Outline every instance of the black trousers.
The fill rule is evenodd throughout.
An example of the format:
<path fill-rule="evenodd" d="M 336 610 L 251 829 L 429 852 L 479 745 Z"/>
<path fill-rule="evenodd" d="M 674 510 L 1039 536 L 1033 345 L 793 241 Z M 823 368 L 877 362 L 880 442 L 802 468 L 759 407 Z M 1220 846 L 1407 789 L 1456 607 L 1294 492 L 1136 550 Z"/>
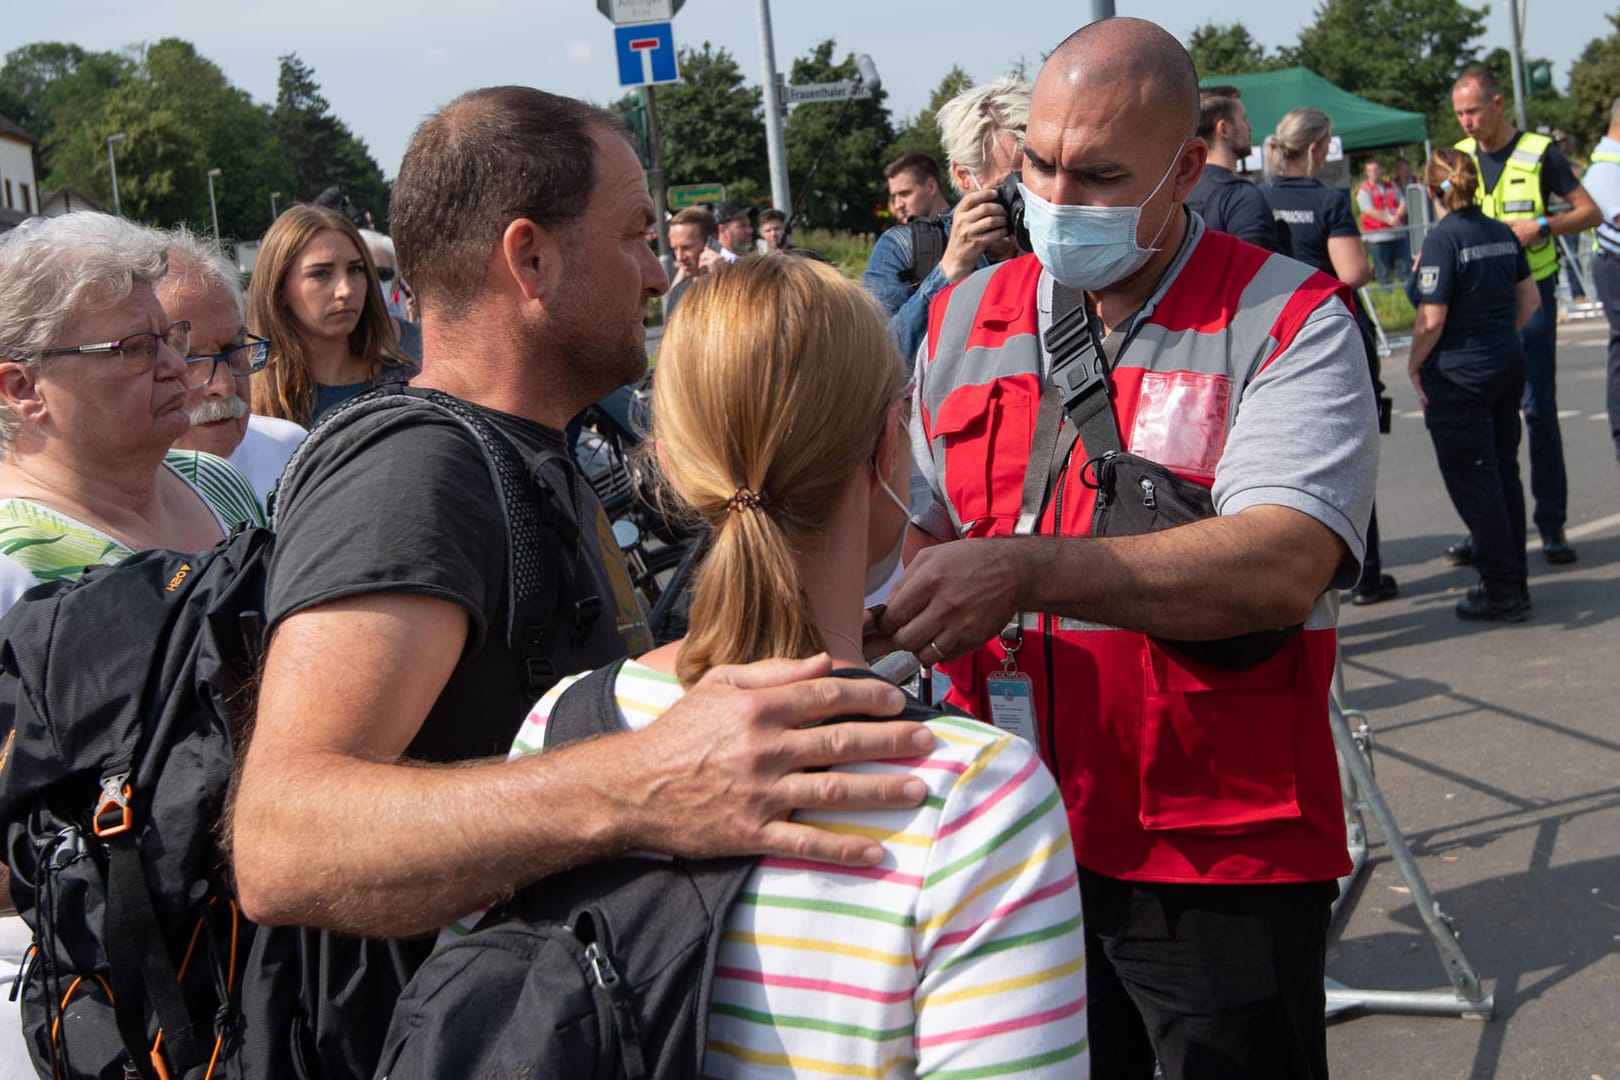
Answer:
<path fill-rule="evenodd" d="M 1325 946 L 1336 885 L 1333 881 L 1296 884 L 1212 885 L 1128 882 L 1079 869 L 1085 923 L 1088 981 L 1088 1026 L 1093 1080 L 1152 1080 L 1156 1056 L 1166 1080 L 1327 1080 L 1324 997 Z"/>
<path fill-rule="evenodd" d="M 1490 377 L 1470 378 L 1466 386 L 1426 365 L 1422 370 L 1422 384 L 1428 400 L 1425 417 L 1447 492 L 1474 540 L 1474 566 L 1487 584 L 1517 587 L 1527 581 L 1525 497 L 1517 460 L 1520 437 L 1519 406 L 1525 380 L 1522 366 L 1505 361 L 1499 371 Z"/>
<path fill-rule="evenodd" d="M 1617 458 L 1620 458 L 1620 257 L 1599 254 L 1593 261 L 1593 277 L 1595 289 L 1600 299 L 1610 328 L 1608 337 L 1606 399 L 1611 431 Z"/>

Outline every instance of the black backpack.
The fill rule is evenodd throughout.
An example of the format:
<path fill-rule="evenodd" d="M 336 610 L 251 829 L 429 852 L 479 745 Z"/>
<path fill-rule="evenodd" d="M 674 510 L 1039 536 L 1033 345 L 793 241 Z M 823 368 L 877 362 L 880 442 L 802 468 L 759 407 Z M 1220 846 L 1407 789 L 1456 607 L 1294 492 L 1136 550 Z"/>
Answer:
<path fill-rule="evenodd" d="M 288 1034 L 242 1012 L 243 1000 L 282 992 L 285 982 L 244 989 L 244 983 L 266 976 L 247 962 L 258 929 L 240 917 L 217 833 L 261 656 L 265 573 L 274 536 L 268 529 L 244 528 L 202 555 L 156 550 L 138 553 L 113 566 L 90 567 L 78 580 L 35 586 L 0 619 L 0 804 L 13 899 L 36 939 L 20 981 L 24 1032 L 41 1076 L 191 1080 L 220 1076 L 287 1076 L 280 1056 Z M 298 475 L 312 445 L 374 410 L 412 406 L 451 414 L 478 440 L 503 501 L 510 543 L 508 639 L 524 658 L 536 696 L 553 682 L 569 636 L 557 633 L 558 561 L 541 557 L 542 531 L 559 527 L 519 453 L 478 411 L 452 397 L 402 386 L 384 387 L 331 410 L 290 461 L 281 483 Z M 577 618 L 594 618 L 590 604 L 579 600 L 568 609 Z"/>
<path fill-rule="evenodd" d="M 458 1080 L 465 1077 L 521 1077 L 527 1080 L 684 1080 L 701 1076 L 714 967 L 728 912 L 758 860 L 752 857 L 703 860 L 630 856 L 583 866 L 530 885 L 485 918 L 471 933 L 440 948 L 420 967 L 396 1007 L 377 1074 L 380 1080 Z M 621 730 L 613 694 L 622 660 L 585 676 L 560 695 L 546 726 L 545 747 Z M 941 714 L 909 696 L 900 718 L 926 721 Z M 837 671 L 845 677 L 879 677 L 867 671 Z"/>
<path fill-rule="evenodd" d="M 214 833 L 234 766 L 236 745 L 258 662 L 264 579 L 272 535 L 248 526 L 200 556 L 155 549 L 88 570 L 76 581 L 32 588 L 0 621 L 0 725 L 7 749 L 0 770 L 0 802 L 13 899 L 35 936 L 20 982 L 23 1025 L 31 1056 L 40 1075 L 56 1077 L 202 1077 L 212 1058 L 228 1059 L 236 1050 L 231 1009 L 254 928 L 240 918 Z M 163 1071 L 152 1064 L 160 1045 Z"/>

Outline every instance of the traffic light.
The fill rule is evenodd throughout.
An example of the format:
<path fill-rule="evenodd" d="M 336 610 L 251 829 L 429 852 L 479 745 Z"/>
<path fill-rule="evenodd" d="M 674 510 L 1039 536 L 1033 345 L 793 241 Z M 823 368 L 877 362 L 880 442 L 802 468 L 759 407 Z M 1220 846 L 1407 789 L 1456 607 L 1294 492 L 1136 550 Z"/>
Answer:
<path fill-rule="evenodd" d="M 1531 96 L 1537 95 L 1548 91 L 1552 84 L 1552 72 L 1550 63 L 1544 60 L 1531 63 L 1526 73 L 1527 94 Z"/>

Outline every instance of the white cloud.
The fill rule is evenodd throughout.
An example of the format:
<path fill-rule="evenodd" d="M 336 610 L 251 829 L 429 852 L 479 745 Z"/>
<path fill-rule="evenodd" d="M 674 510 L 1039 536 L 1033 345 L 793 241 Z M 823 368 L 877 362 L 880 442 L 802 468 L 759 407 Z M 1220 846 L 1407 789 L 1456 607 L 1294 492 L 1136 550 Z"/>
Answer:
<path fill-rule="evenodd" d="M 567 42 L 566 53 L 569 60 L 576 64 L 584 65 L 591 62 L 594 52 L 592 44 L 584 39 L 577 38 Z"/>

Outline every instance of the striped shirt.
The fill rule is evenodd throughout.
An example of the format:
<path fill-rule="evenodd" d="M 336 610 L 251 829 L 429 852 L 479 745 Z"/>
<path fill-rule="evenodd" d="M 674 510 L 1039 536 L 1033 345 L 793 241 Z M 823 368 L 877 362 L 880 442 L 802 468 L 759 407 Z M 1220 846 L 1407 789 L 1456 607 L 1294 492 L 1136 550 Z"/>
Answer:
<path fill-rule="evenodd" d="M 713 983 L 704 1077 L 713 1079 L 782 1077 L 935 1078 L 1045 1077 L 1084 1080 L 1089 1074 L 1082 922 L 1067 821 L 1054 783 L 1027 743 L 970 719 L 945 717 L 928 722 L 937 742 L 928 758 L 847 766 L 852 772 L 916 774 L 930 790 L 922 807 L 901 811 L 800 812 L 794 818 L 832 831 L 876 837 L 885 845 L 885 860 L 874 868 L 839 868 L 780 857 L 763 858 L 730 913 Z M 649 725 L 683 695 L 675 678 L 633 661 L 625 663 L 614 689 L 622 722 L 633 731 Z M 541 751 L 549 709 L 577 676 L 562 682 L 535 706 L 516 737 L 512 757 Z M 480 916 L 476 913 L 444 932 L 464 935 Z"/>

